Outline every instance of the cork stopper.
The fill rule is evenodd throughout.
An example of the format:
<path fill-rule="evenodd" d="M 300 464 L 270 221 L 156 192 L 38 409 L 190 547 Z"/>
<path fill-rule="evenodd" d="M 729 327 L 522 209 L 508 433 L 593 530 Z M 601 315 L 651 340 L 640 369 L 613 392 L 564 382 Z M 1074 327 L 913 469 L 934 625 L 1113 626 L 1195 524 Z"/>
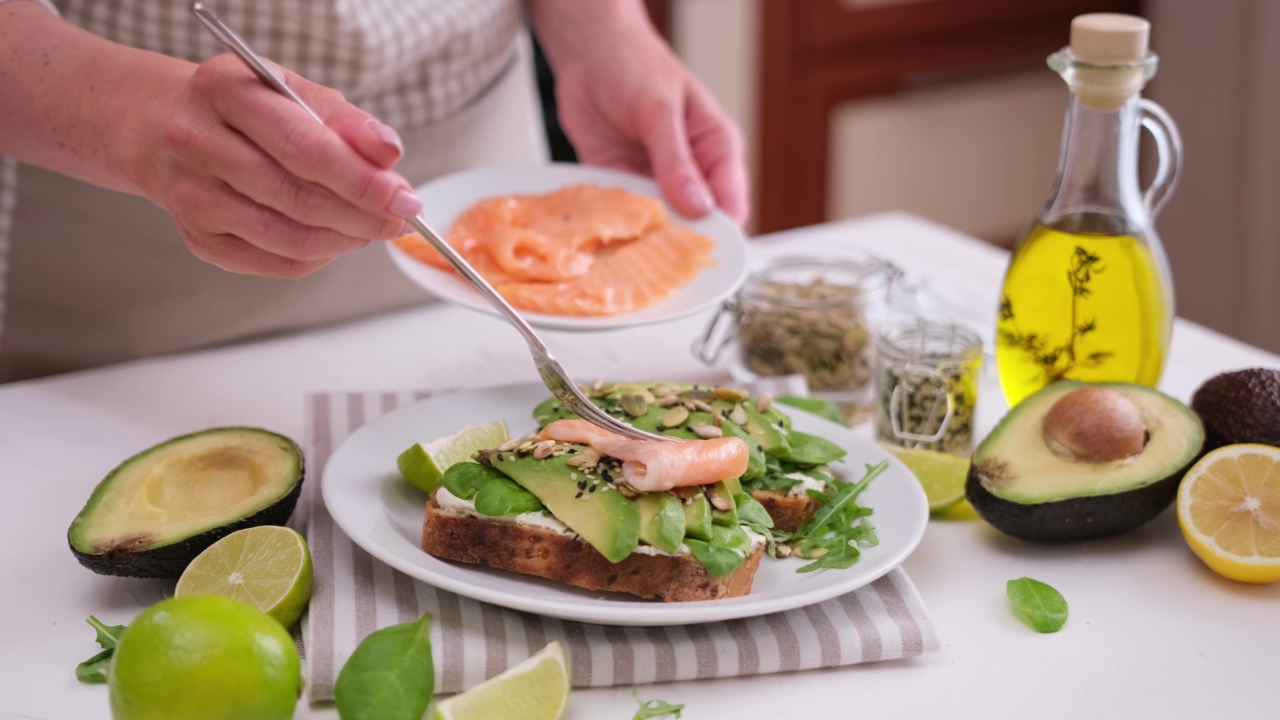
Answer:
<path fill-rule="evenodd" d="M 1111 13 L 1092 13 L 1078 16 L 1072 20 L 1070 36 L 1070 52 L 1077 61 L 1093 65 L 1132 65 L 1142 63 L 1147 56 L 1149 40 L 1150 24 L 1146 19 L 1131 15 Z"/>

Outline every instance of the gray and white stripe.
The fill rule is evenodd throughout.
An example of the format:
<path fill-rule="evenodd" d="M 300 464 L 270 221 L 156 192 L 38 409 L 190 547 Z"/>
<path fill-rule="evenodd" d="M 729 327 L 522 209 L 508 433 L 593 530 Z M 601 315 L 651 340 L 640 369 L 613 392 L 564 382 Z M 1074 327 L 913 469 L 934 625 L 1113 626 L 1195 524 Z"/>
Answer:
<path fill-rule="evenodd" d="M 448 694 L 476 685 L 533 654 L 551 640 L 559 640 L 570 654 L 573 686 L 607 686 L 774 673 L 904 658 L 936 650 L 939 644 L 920 597 L 907 575 L 899 568 L 867 587 L 813 606 L 767 616 L 699 625 L 664 627 L 608 627 L 551 619 L 477 602 L 412 579 L 380 563 L 352 543 L 334 523 L 319 498 L 320 469 L 339 442 L 365 422 L 426 396 L 422 393 L 319 393 L 307 397 L 311 471 L 300 506 L 309 507 L 307 534 L 315 566 L 315 589 L 309 612 L 303 623 L 309 700 L 316 702 L 331 700 L 337 672 L 363 637 L 379 627 L 410 621 L 430 612 L 435 619 L 430 632 L 437 654 L 435 688 Z"/>

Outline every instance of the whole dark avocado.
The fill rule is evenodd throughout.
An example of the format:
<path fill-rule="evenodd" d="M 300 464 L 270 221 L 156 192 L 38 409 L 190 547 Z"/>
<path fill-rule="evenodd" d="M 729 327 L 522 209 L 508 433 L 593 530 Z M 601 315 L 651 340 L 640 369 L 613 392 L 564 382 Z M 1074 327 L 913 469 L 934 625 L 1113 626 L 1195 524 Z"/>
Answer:
<path fill-rule="evenodd" d="M 1022 400 L 974 451 L 965 494 L 977 513 L 1001 532 L 1023 539 L 1044 542 L 1078 541 L 1112 535 L 1131 530 L 1155 517 L 1173 502 L 1182 476 L 1200 454 L 1204 435 L 1196 415 L 1176 400 L 1148 387 L 1118 383 L 1086 384 L 1074 381 L 1059 381 Z"/>
<path fill-rule="evenodd" d="M 1204 383 L 1193 396 L 1191 407 L 1202 419 L 1206 435 L 1205 452 L 1227 445 L 1242 443 L 1258 443 L 1280 447 L 1280 369 L 1252 368 L 1217 375 Z"/>
<path fill-rule="evenodd" d="M 68 530 L 68 542 L 79 563 L 99 574 L 137 577 L 178 578 L 190 561 L 216 541 L 236 530 L 263 525 L 285 525 L 297 503 L 304 478 L 304 456 L 298 444 L 283 435 L 255 428 L 223 426 L 175 438 L 145 450 L 124 461 L 100 482 Z"/>

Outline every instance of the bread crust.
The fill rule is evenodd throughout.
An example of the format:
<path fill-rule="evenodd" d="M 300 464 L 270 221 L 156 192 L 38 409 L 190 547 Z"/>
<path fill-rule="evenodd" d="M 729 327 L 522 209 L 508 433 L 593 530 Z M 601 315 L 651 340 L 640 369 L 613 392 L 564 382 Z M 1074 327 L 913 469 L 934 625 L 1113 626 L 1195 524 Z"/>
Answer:
<path fill-rule="evenodd" d="M 813 499 L 807 496 L 788 495 L 775 490 L 757 490 L 750 495 L 761 504 L 773 519 L 775 532 L 793 533 L 811 519 L 819 506 Z"/>
<path fill-rule="evenodd" d="M 735 571 L 724 577 L 715 578 L 691 555 L 651 555 L 634 553 L 618 563 L 611 563 L 588 543 L 577 537 L 549 529 L 492 520 L 444 509 L 437 504 L 433 492 L 426 506 L 421 549 L 433 556 L 446 560 L 485 565 L 499 569 L 533 575 L 587 589 L 628 593 L 642 598 L 670 602 L 707 600 L 741 596 L 749 593 L 763 554 L 763 546 L 758 546 Z"/>

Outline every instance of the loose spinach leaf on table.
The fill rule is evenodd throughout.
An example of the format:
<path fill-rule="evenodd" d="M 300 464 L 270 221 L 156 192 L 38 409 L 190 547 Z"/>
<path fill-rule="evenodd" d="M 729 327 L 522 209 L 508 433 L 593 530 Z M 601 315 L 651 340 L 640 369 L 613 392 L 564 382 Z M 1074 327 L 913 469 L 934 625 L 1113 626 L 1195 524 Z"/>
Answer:
<path fill-rule="evenodd" d="M 434 670 L 431 645 L 428 632 L 431 615 L 425 614 L 419 621 L 388 627 L 371 633 L 359 645 L 339 673 L 334 690 L 337 709 L 341 720 L 421 720 L 434 694 Z"/>
<path fill-rule="evenodd" d="M 77 665 L 75 673 L 78 679 L 83 682 L 90 683 L 107 683 L 109 665 L 115 649 L 126 628 L 124 625 L 107 626 L 95 617 L 91 615 L 86 621 L 95 630 L 96 636 L 95 640 L 104 649 L 89 659 Z"/>
<path fill-rule="evenodd" d="M 633 694 L 640 706 L 631 720 L 650 720 L 654 718 L 669 717 L 679 720 L 685 704 L 674 704 L 659 700 L 640 701 L 638 690 L 633 690 Z"/>
<path fill-rule="evenodd" d="M 1026 577 L 1007 581 L 1006 594 L 1015 612 L 1029 623 L 1033 628 L 1042 633 L 1052 633 L 1062 628 L 1068 617 L 1068 604 L 1059 591 L 1045 583 Z"/>
<path fill-rule="evenodd" d="M 849 426 L 848 420 L 839 407 L 829 401 L 812 397 L 788 396 L 775 397 L 773 402 L 791 406 L 832 421 L 847 427 Z"/>

